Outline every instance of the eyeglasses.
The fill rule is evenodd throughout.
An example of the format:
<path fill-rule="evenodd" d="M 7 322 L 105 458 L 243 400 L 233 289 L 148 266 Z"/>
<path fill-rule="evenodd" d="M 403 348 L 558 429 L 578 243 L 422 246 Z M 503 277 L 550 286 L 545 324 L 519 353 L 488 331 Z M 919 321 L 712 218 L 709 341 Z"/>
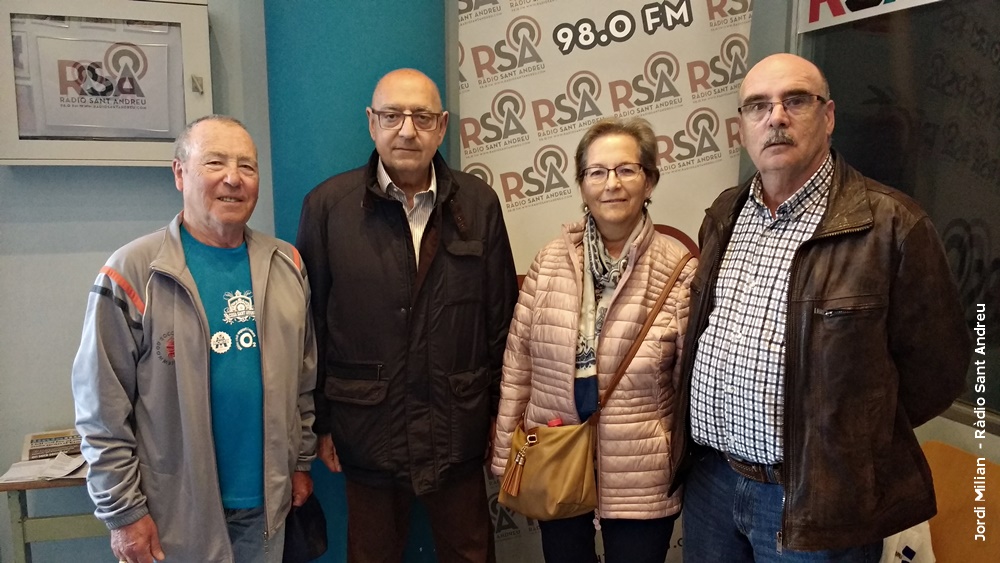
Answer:
<path fill-rule="evenodd" d="M 738 112 L 747 119 L 753 121 L 758 121 L 770 115 L 775 105 L 780 104 L 789 115 L 793 117 L 797 117 L 805 114 L 811 109 L 813 102 L 817 100 L 821 103 L 825 103 L 827 99 L 821 96 L 813 94 L 800 94 L 785 98 L 779 101 L 757 101 L 748 103 L 738 107 Z"/>
<path fill-rule="evenodd" d="M 581 177 L 584 182 L 590 185 L 601 185 L 607 182 L 610 172 L 614 172 L 619 181 L 625 183 L 636 179 L 644 170 L 641 164 L 635 163 L 623 163 L 615 167 L 609 168 L 602 166 L 590 166 L 582 170 Z"/>
<path fill-rule="evenodd" d="M 438 121 L 442 113 L 420 112 L 408 113 L 391 110 L 375 110 L 370 108 L 372 113 L 377 116 L 380 127 L 387 130 L 396 130 L 401 129 L 406 118 L 409 117 L 415 129 L 422 131 L 428 131 L 436 129 L 438 125 Z"/>

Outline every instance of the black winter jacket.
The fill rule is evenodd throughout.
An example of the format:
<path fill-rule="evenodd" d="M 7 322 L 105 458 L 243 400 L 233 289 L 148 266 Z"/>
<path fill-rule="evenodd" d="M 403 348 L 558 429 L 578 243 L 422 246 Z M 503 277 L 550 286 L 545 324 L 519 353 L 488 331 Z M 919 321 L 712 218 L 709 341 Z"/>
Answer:
<path fill-rule="evenodd" d="M 927 215 L 905 194 L 866 178 L 835 154 L 835 170 L 827 210 L 814 235 L 797 250 L 791 266 L 786 333 L 786 372 L 784 386 L 784 502 L 781 541 L 785 547 L 797 550 L 835 549 L 872 543 L 930 518 L 937 512 L 931 473 L 912 429 L 944 411 L 963 390 L 971 352 L 970 335 L 941 243 Z M 689 447 L 674 449 L 682 458 L 690 454 L 690 381 L 700 335 L 704 332 L 712 309 L 719 267 L 740 210 L 749 196 L 750 183 L 723 192 L 708 211 L 700 232 L 701 260 L 691 287 L 691 316 L 683 360 L 681 390 L 675 427 Z"/>
<path fill-rule="evenodd" d="M 378 155 L 374 152 L 366 166 L 329 178 L 310 192 L 304 199 L 297 244 L 310 274 L 319 358 L 316 398 L 316 433 L 330 433 L 347 478 L 375 487 L 405 486 L 419 495 L 437 490 L 452 478 L 481 470 L 492 416 L 496 414 L 504 348 L 517 292 L 515 269 L 499 201 L 492 188 L 474 176 L 449 169 L 439 153 L 433 159 L 437 182 L 436 202 L 421 244 L 419 270 L 403 205 L 385 196 L 377 182 Z"/>

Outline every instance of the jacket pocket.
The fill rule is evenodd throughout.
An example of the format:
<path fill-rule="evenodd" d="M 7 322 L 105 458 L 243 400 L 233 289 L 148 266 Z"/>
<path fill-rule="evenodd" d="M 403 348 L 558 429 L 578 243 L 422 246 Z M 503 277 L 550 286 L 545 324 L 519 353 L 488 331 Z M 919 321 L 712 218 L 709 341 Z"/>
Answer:
<path fill-rule="evenodd" d="M 872 383 L 879 382 L 877 378 L 872 381 L 872 375 L 885 375 L 885 371 L 891 369 L 886 343 L 888 301 L 886 297 L 878 295 L 830 299 L 814 302 L 812 310 L 812 334 L 808 341 L 810 346 L 807 357 L 813 362 L 818 362 L 831 373 L 837 373 L 839 377 L 827 380 L 843 383 L 850 381 L 864 389 L 871 389 Z M 854 361 L 844 361 L 849 357 Z"/>
<path fill-rule="evenodd" d="M 366 363 L 330 362 L 324 392 L 330 403 L 330 428 L 337 454 L 343 464 L 368 470 L 389 470 L 389 429 L 390 417 L 387 409 L 388 381 L 382 372 L 383 364 L 374 362 Z"/>
<path fill-rule="evenodd" d="M 445 264 L 446 270 L 446 293 L 444 297 L 444 303 L 449 304 L 478 303 L 482 301 L 484 278 L 484 250 L 482 241 L 476 240 L 453 240 L 444 244 L 448 259 Z"/>
<path fill-rule="evenodd" d="M 490 421 L 489 396 L 489 373 L 486 368 L 454 373 L 447 376 L 451 392 L 450 424 L 451 432 L 451 463 L 459 463 L 474 459 L 481 459 L 485 454 Z"/>
<path fill-rule="evenodd" d="M 836 429 L 836 431 L 817 430 L 823 441 L 809 457 L 812 461 L 802 478 L 807 482 L 816 482 L 829 491 L 826 502 L 816 504 L 811 516 L 822 526 L 835 526 L 844 514 L 854 511 L 864 514 L 873 513 L 880 494 L 875 475 L 875 454 L 880 433 L 893 426 L 894 407 L 889 395 L 897 380 L 896 370 L 887 346 L 888 298 L 882 295 L 862 295 L 815 301 L 811 313 L 812 332 L 805 356 L 810 365 L 801 367 L 809 377 L 808 396 L 799 404 L 810 405 L 809 424 L 817 429 Z"/>

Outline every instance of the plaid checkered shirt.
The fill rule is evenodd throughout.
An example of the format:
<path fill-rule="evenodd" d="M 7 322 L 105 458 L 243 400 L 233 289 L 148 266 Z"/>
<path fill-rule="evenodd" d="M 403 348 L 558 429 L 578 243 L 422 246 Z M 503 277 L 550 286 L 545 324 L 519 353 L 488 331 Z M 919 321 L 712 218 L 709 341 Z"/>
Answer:
<path fill-rule="evenodd" d="M 741 211 L 722 261 L 716 284 L 714 308 L 709 316 L 707 328 L 699 338 L 692 376 L 691 419 L 692 436 L 696 442 L 756 463 L 773 464 L 782 462 L 787 302 L 791 262 L 799 246 L 812 236 L 826 209 L 833 172 L 833 159 L 829 155 L 815 174 L 788 199 L 779 205 L 773 218 L 761 197 L 762 184 L 759 173 L 752 181 L 751 194 Z"/>

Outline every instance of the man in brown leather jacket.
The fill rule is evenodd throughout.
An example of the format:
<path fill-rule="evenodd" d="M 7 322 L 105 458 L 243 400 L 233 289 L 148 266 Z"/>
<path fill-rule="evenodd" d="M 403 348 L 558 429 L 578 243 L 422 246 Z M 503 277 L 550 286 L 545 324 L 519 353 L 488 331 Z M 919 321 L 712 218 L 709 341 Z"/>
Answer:
<path fill-rule="evenodd" d="M 740 88 L 740 138 L 759 172 L 746 184 L 723 192 L 708 211 L 700 232 L 701 261 L 691 287 L 691 311 L 676 432 L 686 438 L 685 458 L 684 561 L 879 561 L 883 538 L 932 517 L 936 510 L 931 474 L 912 429 L 944 411 L 963 390 L 970 354 L 969 334 L 943 249 L 929 218 L 910 197 L 861 175 L 830 147 L 835 112 L 825 77 L 812 63 L 790 54 L 768 56 L 749 71 Z"/>

